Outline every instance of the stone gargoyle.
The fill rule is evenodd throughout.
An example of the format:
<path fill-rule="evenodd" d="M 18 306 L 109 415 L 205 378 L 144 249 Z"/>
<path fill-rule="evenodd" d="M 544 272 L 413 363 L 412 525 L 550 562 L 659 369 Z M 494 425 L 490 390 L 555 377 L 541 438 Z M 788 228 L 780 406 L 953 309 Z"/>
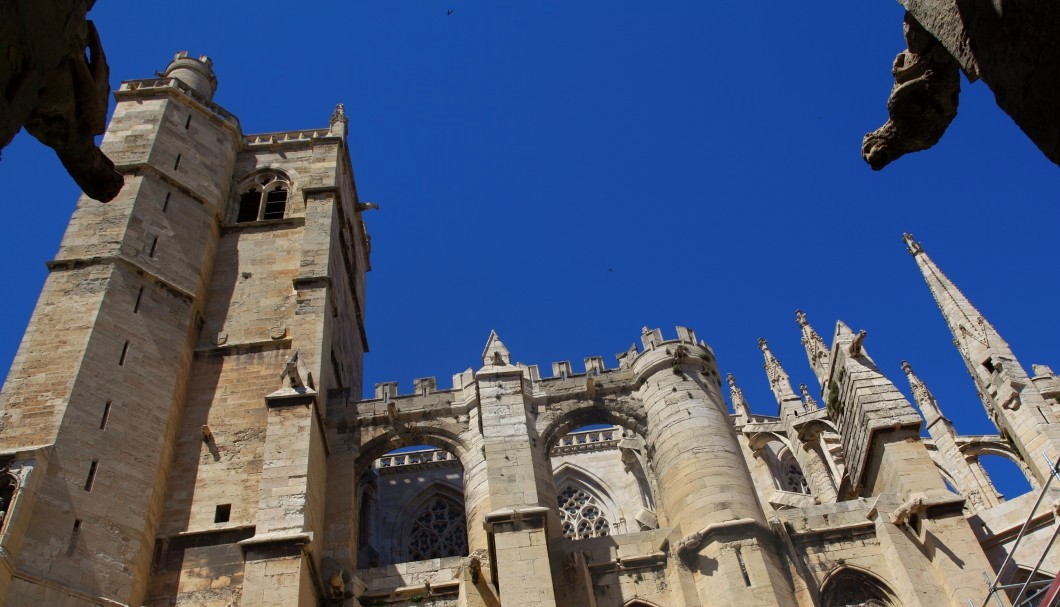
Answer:
<path fill-rule="evenodd" d="M 887 103 L 889 119 L 882 127 L 864 137 L 862 145 L 862 156 L 874 170 L 879 170 L 905 154 L 930 148 L 938 142 L 957 113 L 960 88 L 959 66 L 942 45 L 907 13 L 905 18 L 904 33 L 908 48 L 896 57 L 893 66 L 894 84 Z"/>
<path fill-rule="evenodd" d="M 67 171 L 82 190 L 94 199 L 105 202 L 115 198 L 123 184 L 123 178 L 111 161 L 95 144 L 94 137 L 104 132 L 110 93 L 109 70 L 98 34 L 93 24 L 86 17 L 95 0 L 13 0 L 0 3 L 0 148 L 6 146 L 22 128 L 55 151 Z"/>

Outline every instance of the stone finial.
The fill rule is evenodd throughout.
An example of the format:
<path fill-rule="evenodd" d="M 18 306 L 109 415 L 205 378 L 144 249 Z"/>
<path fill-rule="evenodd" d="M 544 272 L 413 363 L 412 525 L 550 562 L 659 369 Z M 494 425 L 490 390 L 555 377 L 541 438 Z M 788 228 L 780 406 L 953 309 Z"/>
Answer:
<path fill-rule="evenodd" d="M 804 408 L 808 411 L 812 411 L 819 408 L 818 404 L 811 394 L 806 384 L 800 384 L 800 390 L 804 404 Z"/>
<path fill-rule="evenodd" d="M 484 366 L 510 366 L 510 352 L 499 338 L 495 330 L 491 332 L 482 355 Z"/>
<path fill-rule="evenodd" d="M 915 241 L 913 235 L 909 233 L 903 233 L 903 240 L 907 247 L 908 252 L 913 255 L 915 255 L 923 251 L 922 247 L 920 243 Z"/>
<path fill-rule="evenodd" d="M 751 417 L 749 410 L 749 406 L 745 398 L 741 388 L 737 385 L 733 374 L 729 373 L 726 376 L 726 380 L 730 388 L 730 397 L 735 413 L 741 417 L 744 422 L 751 422 Z"/>
<path fill-rule="evenodd" d="M 348 118 L 345 112 L 344 104 L 338 102 L 330 118 L 330 134 L 337 136 L 344 136 L 347 134 Z"/>
<path fill-rule="evenodd" d="M 830 365 L 830 349 L 821 337 L 809 323 L 806 314 L 800 310 L 796 310 L 796 321 L 800 325 L 802 336 L 801 341 L 805 348 L 809 363 L 822 387 L 829 375 Z"/>
<path fill-rule="evenodd" d="M 1054 375 L 1054 373 L 1050 366 L 1042 364 L 1032 364 L 1032 369 L 1035 377 L 1045 377 Z"/>

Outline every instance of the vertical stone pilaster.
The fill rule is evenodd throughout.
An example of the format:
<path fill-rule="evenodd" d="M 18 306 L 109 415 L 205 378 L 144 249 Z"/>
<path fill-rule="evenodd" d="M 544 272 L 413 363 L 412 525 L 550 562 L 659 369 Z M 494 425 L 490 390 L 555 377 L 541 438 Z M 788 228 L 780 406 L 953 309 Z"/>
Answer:
<path fill-rule="evenodd" d="M 491 512 L 484 516 L 491 547 L 490 563 L 496 572 L 501 602 L 506 607 L 544 607 L 556 605 L 547 542 L 551 534 L 558 530 L 558 521 L 552 507 L 555 502 L 555 491 L 550 479 L 546 450 L 538 447 L 530 389 L 520 368 L 511 365 L 507 350 L 494 333 L 490 338 L 483 356 L 485 365 L 477 374 L 481 425 Z"/>

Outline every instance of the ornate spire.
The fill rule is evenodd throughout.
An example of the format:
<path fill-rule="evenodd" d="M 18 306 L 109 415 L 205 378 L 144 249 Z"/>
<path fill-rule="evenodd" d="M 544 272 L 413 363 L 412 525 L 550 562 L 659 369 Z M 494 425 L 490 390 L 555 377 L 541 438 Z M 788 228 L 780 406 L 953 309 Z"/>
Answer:
<path fill-rule="evenodd" d="M 822 387 L 829 375 L 830 361 L 830 348 L 809 323 L 804 312 L 796 310 L 796 320 L 801 328 L 802 336 L 801 341 L 804 346 L 810 365 Z"/>
<path fill-rule="evenodd" d="M 742 390 L 737 384 L 733 375 L 730 373 L 725 376 L 730 388 L 730 396 L 733 407 L 736 414 L 741 417 L 744 422 L 751 422 L 751 416 L 749 407 Z"/>
<path fill-rule="evenodd" d="M 772 390 L 778 402 L 782 408 L 785 402 L 793 399 L 799 400 L 792 389 L 789 377 L 778 360 L 770 350 L 766 341 L 764 338 L 759 338 L 758 344 L 764 355 L 764 367 Z"/>
<path fill-rule="evenodd" d="M 954 337 L 954 341 L 969 364 L 978 364 L 977 355 L 990 348 L 1008 350 L 1008 346 L 996 331 L 963 294 L 942 272 L 910 234 L 905 234 L 903 237 L 926 281 Z"/>
<path fill-rule="evenodd" d="M 1018 409 L 1020 405 L 1020 394 L 1029 382 L 1026 371 L 1022 368 L 1008 345 L 996 330 L 937 266 L 910 234 L 904 234 L 904 239 L 938 305 L 970 372 L 979 385 L 981 392 L 989 393 L 991 401 L 1003 408 Z"/>
<path fill-rule="evenodd" d="M 913 371 L 910 364 L 906 361 L 902 361 L 901 366 L 907 376 L 914 398 L 926 421 L 929 426 L 939 419 L 943 417 L 935 399 L 929 390 L 919 377 Z"/>

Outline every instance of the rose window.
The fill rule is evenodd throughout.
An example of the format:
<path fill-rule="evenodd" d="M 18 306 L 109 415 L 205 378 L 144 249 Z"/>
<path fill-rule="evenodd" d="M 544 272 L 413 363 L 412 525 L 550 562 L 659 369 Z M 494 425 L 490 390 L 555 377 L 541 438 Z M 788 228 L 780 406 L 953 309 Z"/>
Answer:
<path fill-rule="evenodd" d="M 451 500 L 439 497 L 431 501 L 415 520 L 409 539 L 409 559 L 415 561 L 454 556 L 463 556 L 467 554 L 467 539 L 466 522 L 463 508 Z"/>
<path fill-rule="evenodd" d="M 568 484 L 560 493 L 558 499 L 564 537 L 571 539 L 583 539 L 610 535 L 610 525 L 603 513 L 596 498 L 585 490 Z"/>

